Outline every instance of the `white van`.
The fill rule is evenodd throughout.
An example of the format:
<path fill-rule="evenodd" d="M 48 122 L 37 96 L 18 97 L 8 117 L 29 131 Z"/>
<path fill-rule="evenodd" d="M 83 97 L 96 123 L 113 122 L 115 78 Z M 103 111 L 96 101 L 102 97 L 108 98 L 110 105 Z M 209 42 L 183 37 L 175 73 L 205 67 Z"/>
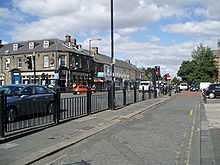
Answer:
<path fill-rule="evenodd" d="M 208 88 L 211 83 L 209 82 L 201 82 L 200 85 L 200 90 L 203 91 L 203 90 Z"/>
<path fill-rule="evenodd" d="M 150 81 L 141 81 L 139 87 L 139 91 L 142 91 L 144 87 L 144 91 L 148 91 L 152 84 L 152 82 Z"/>
<path fill-rule="evenodd" d="M 186 83 L 180 83 L 179 88 L 179 89 L 183 91 L 184 90 L 188 90 L 188 84 Z"/>

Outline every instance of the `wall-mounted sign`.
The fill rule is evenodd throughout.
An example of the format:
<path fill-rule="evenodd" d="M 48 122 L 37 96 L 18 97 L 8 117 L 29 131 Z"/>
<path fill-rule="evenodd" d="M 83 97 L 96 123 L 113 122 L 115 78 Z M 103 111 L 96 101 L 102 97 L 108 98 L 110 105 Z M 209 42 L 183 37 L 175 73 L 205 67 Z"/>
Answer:
<path fill-rule="evenodd" d="M 104 77 L 104 72 L 97 72 L 97 77 L 102 78 L 100 77 Z"/>

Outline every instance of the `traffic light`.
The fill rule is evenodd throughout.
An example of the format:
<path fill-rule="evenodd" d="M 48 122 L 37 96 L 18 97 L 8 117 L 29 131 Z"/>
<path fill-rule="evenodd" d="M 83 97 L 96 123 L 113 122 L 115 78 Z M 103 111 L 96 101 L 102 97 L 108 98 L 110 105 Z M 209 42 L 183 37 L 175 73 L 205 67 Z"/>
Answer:
<path fill-rule="evenodd" d="M 32 58 L 33 57 L 29 56 L 28 55 L 27 60 L 25 63 L 28 65 L 28 69 L 31 69 L 32 71 Z"/>
<path fill-rule="evenodd" d="M 155 66 L 155 73 L 157 77 L 160 77 L 160 66 Z"/>

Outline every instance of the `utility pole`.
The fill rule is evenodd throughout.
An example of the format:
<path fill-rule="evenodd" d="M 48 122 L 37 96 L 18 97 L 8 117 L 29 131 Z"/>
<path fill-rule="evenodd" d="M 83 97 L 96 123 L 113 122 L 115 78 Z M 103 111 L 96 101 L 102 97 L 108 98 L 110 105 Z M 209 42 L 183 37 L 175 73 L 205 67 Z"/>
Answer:
<path fill-rule="evenodd" d="M 111 0 L 111 55 L 112 71 L 112 76 L 111 74 L 112 78 L 111 91 L 111 100 L 112 104 L 111 105 L 111 109 L 114 110 L 115 102 L 115 91 L 114 76 L 114 61 L 115 63 L 114 56 L 114 29 L 113 14 L 113 0 Z"/>

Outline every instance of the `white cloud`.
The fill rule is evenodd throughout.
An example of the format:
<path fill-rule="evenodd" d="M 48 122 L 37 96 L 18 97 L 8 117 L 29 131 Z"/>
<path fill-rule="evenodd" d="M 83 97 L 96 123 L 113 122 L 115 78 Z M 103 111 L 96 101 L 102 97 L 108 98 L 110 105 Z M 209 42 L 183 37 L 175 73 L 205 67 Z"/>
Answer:
<path fill-rule="evenodd" d="M 197 35 L 202 36 L 200 35 L 209 36 L 219 36 L 220 32 L 219 34 L 220 25 L 220 21 L 205 20 L 207 21 L 197 22 L 190 22 L 174 24 L 167 25 L 163 27 L 162 26 L 162 30 L 166 32 L 179 33 L 191 35 Z"/>
<path fill-rule="evenodd" d="M 14 0 L 14 6 L 18 9 L 25 13 L 30 14 L 37 17 L 38 19 L 32 22 L 28 22 L 27 24 L 22 24 L 16 27 L 12 34 L 15 40 L 33 39 L 37 39 L 41 37 L 54 37 L 64 35 L 64 33 L 80 33 L 83 31 L 88 34 L 94 31 L 108 31 L 110 26 L 110 1 L 106 0 L 67 0 L 63 1 L 59 0 Z M 129 3 L 125 0 L 121 0 L 119 1 L 115 1 L 114 7 L 115 17 L 115 26 L 118 30 L 119 33 L 130 33 L 138 31 L 147 23 L 158 21 L 162 18 L 184 16 L 184 12 L 180 8 L 176 8 L 170 5 L 165 4 L 163 5 L 159 5 L 155 3 L 141 0 L 130 0 Z"/>

